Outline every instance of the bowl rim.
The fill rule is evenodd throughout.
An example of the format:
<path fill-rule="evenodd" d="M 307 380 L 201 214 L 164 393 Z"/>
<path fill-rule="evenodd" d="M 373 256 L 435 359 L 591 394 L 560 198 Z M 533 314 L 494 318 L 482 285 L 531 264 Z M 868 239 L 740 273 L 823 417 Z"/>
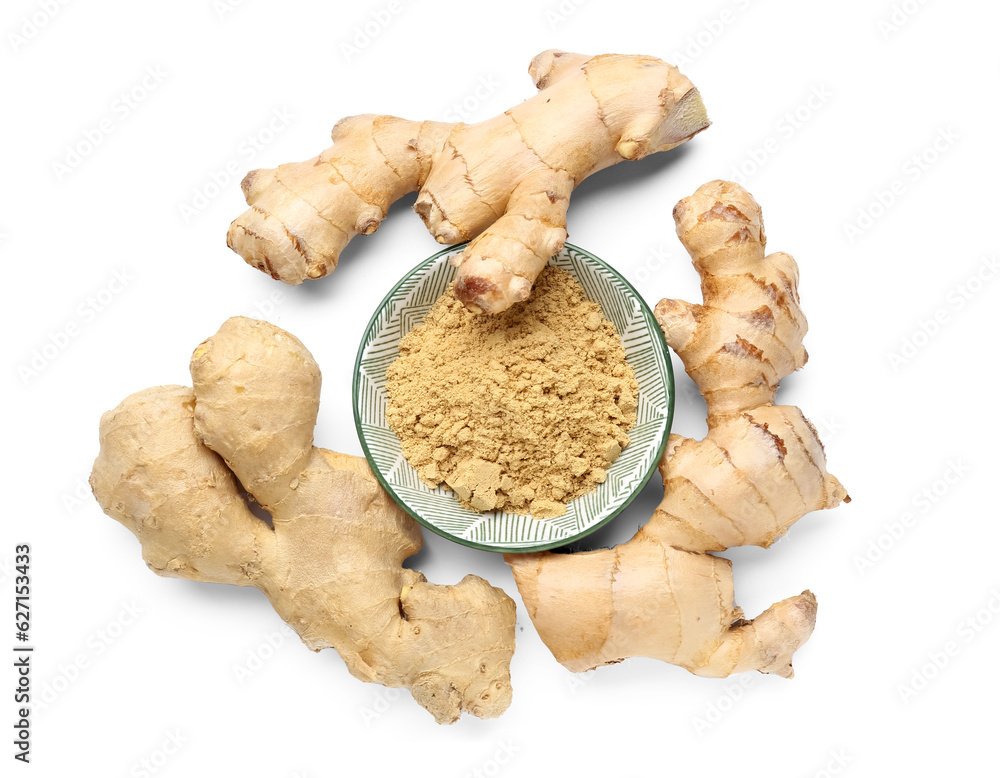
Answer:
<path fill-rule="evenodd" d="M 451 534 L 418 514 L 396 493 L 375 462 L 364 433 L 359 408 L 359 392 L 361 376 L 361 364 L 372 329 L 383 310 L 400 287 L 443 257 L 467 246 L 466 242 L 446 247 L 414 266 L 397 281 L 378 304 L 364 329 L 355 360 L 352 382 L 352 410 L 356 431 L 370 469 L 383 488 L 400 508 L 420 524 L 436 534 L 461 545 L 484 551 L 507 554 L 521 554 L 541 552 L 570 545 L 594 533 L 620 515 L 646 486 L 661 461 L 672 427 L 675 398 L 675 383 L 670 350 L 661 329 L 645 299 L 623 275 L 602 259 L 591 252 L 568 242 L 564 244 L 564 250 L 573 250 L 593 260 L 626 287 L 638 302 L 641 313 L 657 336 L 651 340 L 662 348 L 666 368 L 667 386 L 667 411 L 664 431 L 651 465 L 637 482 L 635 487 L 627 497 L 599 522 L 574 535 L 546 543 L 510 548 L 477 542 Z"/>

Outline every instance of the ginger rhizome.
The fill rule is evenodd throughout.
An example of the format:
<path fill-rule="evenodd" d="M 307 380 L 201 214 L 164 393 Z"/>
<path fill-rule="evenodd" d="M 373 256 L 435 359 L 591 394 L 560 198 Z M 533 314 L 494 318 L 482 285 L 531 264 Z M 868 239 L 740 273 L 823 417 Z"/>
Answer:
<path fill-rule="evenodd" d="M 138 536 L 146 564 L 159 575 L 258 587 L 310 649 L 335 648 L 355 678 L 406 689 L 440 722 L 454 722 L 463 710 L 483 718 L 499 716 L 511 702 L 509 665 L 514 647 L 515 605 L 507 595 L 472 574 L 453 586 L 436 585 L 401 564 L 423 546 L 420 529 L 381 488 L 364 459 L 313 447 L 312 439 L 319 406 L 320 372 L 311 354 L 296 338 L 269 323 L 235 317 L 196 349 L 191 361 L 192 388 L 166 385 L 137 392 L 102 417 L 99 451 L 90 480 L 102 509 Z M 273 527 L 250 511 L 246 493 L 271 514 Z"/>
<path fill-rule="evenodd" d="M 769 546 L 806 512 L 835 506 L 849 499 L 840 482 L 826 471 L 824 451 L 815 430 L 797 407 L 773 405 L 780 379 L 804 365 L 807 356 L 801 342 L 808 326 L 799 306 L 797 265 L 786 253 L 765 254 L 765 237 L 759 206 L 744 189 L 733 183 L 717 181 L 704 185 L 674 208 L 677 232 L 702 279 L 703 305 L 663 299 L 654 310 L 669 345 L 676 351 L 707 402 L 709 434 L 700 442 L 671 434 L 660 468 L 666 494 L 652 517 L 629 542 L 614 548 L 574 554 L 541 553 L 506 556 L 529 614 L 540 635 L 559 662 L 576 673 L 635 656 L 654 657 L 683 667 L 695 674 L 716 677 L 752 670 L 792 677 L 792 653 L 809 637 L 815 624 L 816 599 L 809 591 L 777 603 L 750 622 L 734 604 L 731 562 L 708 553 L 739 545 Z"/>
<path fill-rule="evenodd" d="M 528 70 L 540 92 L 503 114 L 476 124 L 410 121 L 390 116 L 362 115 L 341 119 L 332 130 L 333 145 L 313 159 L 249 172 L 242 185 L 249 209 L 230 225 L 227 244 L 253 266 L 291 285 L 332 272 L 345 245 L 356 235 L 374 233 L 392 203 L 409 192 L 419 191 L 414 208 L 439 244 L 472 241 L 456 259 L 458 297 L 471 311 L 495 313 L 527 298 L 537 275 L 566 240 L 566 213 L 571 192 L 585 177 L 623 160 L 634 160 L 678 146 L 709 125 L 701 98 L 692 83 L 673 66 L 650 56 L 599 55 L 594 57 L 551 50 L 535 56 Z"/>

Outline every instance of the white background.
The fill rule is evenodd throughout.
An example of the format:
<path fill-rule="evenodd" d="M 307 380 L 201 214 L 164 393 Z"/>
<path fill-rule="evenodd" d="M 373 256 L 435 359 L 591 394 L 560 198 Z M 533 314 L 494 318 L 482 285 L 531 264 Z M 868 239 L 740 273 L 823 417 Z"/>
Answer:
<path fill-rule="evenodd" d="M 425 776 L 594 774 L 635 775 L 971 775 L 994 748 L 1000 618 L 996 476 L 997 175 L 997 4 L 984 2 L 634 2 L 468 3 L 427 0 L 320 2 L 70 2 L 9 0 L 0 19 L 3 174 L 0 203 L 6 415 L 0 649 L 13 648 L 14 544 L 31 543 L 35 700 L 32 763 L 24 772 L 59 777 L 89 767 L 103 775 Z M 189 353 L 231 314 L 265 317 L 301 337 L 325 371 L 318 445 L 361 454 L 350 411 L 351 372 L 358 341 L 374 306 L 411 265 L 439 249 L 404 200 L 374 236 L 355 240 L 330 279 L 287 288 L 245 265 L 225 247 L 226 226 L 244 207 L 237 180 L 250 168 L 309 158 L 327 146 L 329 129 L 340 116 L 372 112 L 435 120 L 488 118 L 533 94 L 526 66 L 535 53 L 553 47 L 582 52 L 648 53 L 677 63 L 701 90 L 714 125 L 681 150 L 599 173 L 579 187 L 569 211 L 570 240 L 614 264 L 654 303 L 664 296 L 700 300 L 696 276 L 674 235 L 670 209 L 708 179 L 739 175 L 763 207 L 770 248 L 794 254 L 800 265 L 810 363 L 783 386 L 779 401 L 799 405 L 821 430 L 830 465 L 854 498 L 852 504 L 803 518 L 774 549 L 733 549 L 737 602 L 751 615 L 808 586 L 820 599 L 817 631 L 795 658 L 795 680 L 757 675 L 710 681 L 644 658 L 574 677 L 555 662 L 536 636 L 502 559 L 430 537 L 414 565 L 441 584 L 475 571 L 519 602 L 514 703 L 500 719 L 439 726 L 408 695 L 353 680 L 333 651 L 314 655 L 288 634 L 259 591 L 157 578 L 144 567 L 135 537 L 102 513 L 86 489 L 101 413 L 144 386 L 186 382 Z M 675 432 L 702 435 L 704 407 L 679 368 Z M 600 541 L 623 541 L 647 518 L 662 492 L 655 482 Z M 1 759 L 11 764 L 16 704 L 3 692 Z M 16 680 L 5 659 L 5 690 Z"/>

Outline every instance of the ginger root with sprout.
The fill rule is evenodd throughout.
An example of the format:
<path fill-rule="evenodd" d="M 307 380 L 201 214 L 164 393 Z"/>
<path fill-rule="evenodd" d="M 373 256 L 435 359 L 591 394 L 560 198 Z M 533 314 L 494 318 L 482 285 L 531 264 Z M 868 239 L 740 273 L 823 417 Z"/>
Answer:
<path fill-rule="evenodd" d="M 558 661 L 576 673 L 638 655 L 661 659 L 700 675 L 716 677 L 752 670 L 792 677 L 792 655 L 813 632 L 816 598 L 808 591 L 775 604 L 752 621 L 743 620 L 741 609 L 734 607 L 731 562 L 704 552 L 742 545 L 768 546 L 805 513 L 850 501 L 844 489 L 826 470 L 824 451 L 815 430 L 797 407 L 773 405 L 780 379 L 805 364 L 807 354 L 800 343 L 808 327 L 799 307 L 797 266 L 790 256 L 780 253 L 764 256 L 765 238 L 759 206 L 742 187 L 718 180 L 704 185 L 674 208 L 677 232 L 702 279 L 703 306 L 663 299 L 654 311 L 669 344 L 678 354 L 707 402 L 709 433 L 701 442 L 671 435 L 660 466 L 666 494 L 652 517 L 629 542 L 614 548 L 583 553 L 506 555 L 532 622 Z"/>
<path fill-rule="evenodd" d="M 404 687 L 441 723 L 455 722 L 463 710 L 483 718 L 499 716 L 511 700 L 509 665 L 514 647 L 515 605 L 505 593 L 472 574 L 453 586 L 434 585 L 401 564 L 423 545 L 419 526 L 386 495 L 363 459 L 313 447 L 312 439 L 319 406 L 320 372 L 310 353 L 295 337 L 265 322 L 233 317 L 195 350 L 191 363 L 193 387 L 162 386 L 135 393 L 101 419 L 100 450 L 91 478 L 92 489 L 103 510 L 138 536 L 147 565 L 159 575 L 258 587 L 310 649 L 336 648 L 355 678 L 392 687 Z M 250 511 L 243 489 L 272 515 L 273 528 Z"/>
<path fill-rule="evenodd" d="M 697 88 L 673 66 L 650 56 L 583 55 L 551 50 L 536 55 L 528 69 L 540 93 L 498 116 L 476 124 L 409 121 L 390 116 L 361 115 L 339 120 L 332 132 L 333 146 L 311 160 L 248 173 L 241 185 L 250 208 L 230 225 L 227 244 L 250 264 L 291 285 L 329 274 L 351 237 L 374 232 L 394 202 L 409 192 L 419 191 L 414 208 L 439 244 L 472 241 L 457 258 L 456 295 L 470 310 L 495 314 L 528 297 L 537 274 L 566 241 L 566 212 L 572 190 L 586 177 L 621 160 L 637 160 L 655 152 L 673 149 L 709 125 Z"/>

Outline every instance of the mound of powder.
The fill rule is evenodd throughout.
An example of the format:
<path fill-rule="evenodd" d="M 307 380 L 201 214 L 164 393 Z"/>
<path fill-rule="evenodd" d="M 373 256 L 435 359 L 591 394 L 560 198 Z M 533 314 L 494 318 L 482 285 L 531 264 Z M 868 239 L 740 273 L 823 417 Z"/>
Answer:
<path fill-rule="evenodd" d="M 452 488 L 463 505 L 477 511 L 504 510 L 548 519 L 565 513 L 567 501 L 586 493 L 606 479 L 606 470 L 630 441 L 626 433 L 636 422 L 638 385 L 616 330 L 568 272 L 549 265 L 537 279 L 530 299 L 498 315 L 473 315 L 455 298 L 452 286 L 435 304 L 424 320 L 401 340 L 398 359 L 387 369 L 388 423 L 401 440 L 403 453 L 427 485 Z"/>

